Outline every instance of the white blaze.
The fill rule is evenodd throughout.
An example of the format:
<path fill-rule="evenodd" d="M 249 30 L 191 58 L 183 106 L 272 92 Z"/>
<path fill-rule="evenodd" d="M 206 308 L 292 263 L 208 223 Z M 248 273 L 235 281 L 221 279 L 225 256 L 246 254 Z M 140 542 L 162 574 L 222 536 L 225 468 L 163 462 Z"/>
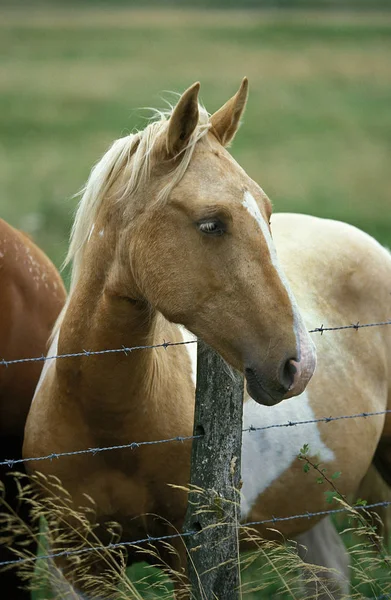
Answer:
<path fill-rule="evenodd" d="M 256 201 L 250 192 L 246 190 L 242 204 L 248 211 L 258 224 L 266 241 L 270 256 L 272 265 L 276 270 L 287 292 L 295 313 L 297 309 L 297 303 L 292 293 L 286 277 L 280 266 L 277 256 L 276 250 L 268 227 L 263 217 Z"/>
<path fill-rule="evenodd" d="M 305 331 L 303 323 L 299 313 L 297 303 L 294 297 L 287 279 L 279 264 L 275 247 L 268 227 L 264 219 L 256 201 L 249 191 L 245 191 L 242 204 L 256 221 L 259 226 L 267 244 L 272 264 L 278 274 L 281 281 L 286 290 L 292 306 L 294 324 L 294 328 L 296 339 L 296 345 L 298 352 L 300 349 L 300 337 L 304 338 L 303 332 Z"/>
<path fill-rule="evenodd" d="M 251 215 L 257 222 L 263 233 L 265 234 L 265 229 L 267 229 L 266 224 L 260 210 L 258 205 L 251 193 L 247 189 L 244 194 L 244 198 L 242 204 L 248 211 Z M 272 250 L 270 246 L 269 240 L 267 235 L 265 235 L 266 240 L 268 244 L 269 250 L 273 260 L 272 254 Z"/>

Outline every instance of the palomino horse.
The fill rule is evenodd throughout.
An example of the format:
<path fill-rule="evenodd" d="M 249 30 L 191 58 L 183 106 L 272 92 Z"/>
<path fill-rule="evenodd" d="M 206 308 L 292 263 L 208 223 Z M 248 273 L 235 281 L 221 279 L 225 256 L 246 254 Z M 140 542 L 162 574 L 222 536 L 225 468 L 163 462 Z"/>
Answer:
<path fill-rule="evenodd" d="M 56 319 L 65 302 L 65 290 L 60 276 L 54 266 L 42 251 L 25 235 L 0 219 L 0 280 L 1 284 L 0 305 L 0 358 L 10 360 L 41 355 L 47 351 L 47 341 Z M 0 365 L 0 452 L 1 460 L 9 458 L 21 458 L 24 428 L 29 408 L 42 367 L 43 362 L 32 362 L 5 367 Z M 13 572 L 0 573 L 0 586 L 2 597 L 16 599 L 29 598 L 30 594 L 18 588 L 19 583 Z M 6 500 L 15 511 L 18 507 L 16 491 L 10 478 L 5 476 L 10 469 L 1 468 L 1 480 L 5 486 Z M 11 553 L 2 545 L 0 551 L 0 561 L 11 559 Z M 26 519 L 28 515 L 24 512 L 20 515 Z"/>
<path fill-rule="evenodd" d="M 386 408 L 390 388 L 391 340 L 386 328 L 316 337 L 320 366 L 307 389 L 315 367 L 315 350 L 307 330 L 324 322 L 334 324 L 384 317 L 389 301 L 391 258 L 376 242 L 349 226 L 302 216 L 280 215 L 272 223 L 284 271 L 280 268 L 270 230 L 271 203 L 258 185 L 249 178 L 224 148 L 234 137 L 247 99 L 247 80 L 243 81 L 238 93 L 210 118 L 198 104 L 198 83 L 187 89 L 170 115 L 148 125 L 143 131 L 117 140 L 91 173 L 75 219 L 68 259 L 74 261 L 70 297 L 55 330 L 51 352 L 67 353 L 183 340 L 179 323 L 211 345 L 235 368 L 245 373 L 248 392 L 244 406 L 245 426 L 335 414 Z M 50 364 L 41 378 L 26 426 L 24 452 L 25 457 L 192 434 L 194 402 L 194 382 L 187 347 L 178 345 L 167 350 L 142 350 L 126 355 L 68 357 Z M 188 498 L 179 488 L 189 480 L 190 447 L 169 444 L 139 447 L 132 455 L 126 450 L 61 458 L 57 461 L 29 462 L 31 469 L 58 477 L 78 507 L 86 493 L 95 500 L 98 524 L 114 519 L 122 525 L 124 541 L 165 534 L 181 528 Z M 304 477 L 294 460 L 304 442 L 332 470 L 343 470 L 341 493 L 354 493 L 370 465 L 384 426 L 384 417 L 290 430 L 289 436 L 274 430 L 243 434 L 243 517 L 249 521 L 325 507 L 324 494 L 309 475 Z M 60 564 L 66 577 L 84 597 L 97 597 L 82 580 L 74 579 L 71 565 L 66 558 Z M 285 535 L 299 535 L 315 525 L 316 521 L 287 521 L 281 529 Z M 161 556 L 175 571 L 185 560 L 182 542 L 177 542 L 178 557 L 162 548 Z M 389 469 L 386 441 L 381 458 Z M 95 559 L 91 572 L 101 568 Z M 137 554 L 129 554 L 129 561 L 137 560 Z M 162 515 L 163 521 L 145 515 Z M 301 308 L 301 318 L 291 285 Z"/>

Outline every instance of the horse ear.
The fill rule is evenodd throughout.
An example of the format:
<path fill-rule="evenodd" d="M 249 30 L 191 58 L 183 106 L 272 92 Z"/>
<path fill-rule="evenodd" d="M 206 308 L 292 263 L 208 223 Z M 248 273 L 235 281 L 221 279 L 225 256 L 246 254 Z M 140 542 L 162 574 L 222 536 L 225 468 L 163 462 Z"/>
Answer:
<path fill-rule="evenodd" d="M 246 77 L 242 81 L 241 85 L 237 93 L 229 100 L 216 112 L 210 117 L 211 131 L 217 138 L 223 146 L 227 146 L 234 137 L 239 126 L 240 120 L 246 105 L 248 93 L 248 81 Z"/>
<path fill-rule="evenodd" d="M 200 83 L 196 82 L 184 92 L 175 108 L 170 116 L 166 142 L 167 150 L 170 156 L 175 156 L 181 152 L 185 147 L 189 140 L 198 123 L 199 116 L 198 101 L 198 95 L 200 87 Z"/>

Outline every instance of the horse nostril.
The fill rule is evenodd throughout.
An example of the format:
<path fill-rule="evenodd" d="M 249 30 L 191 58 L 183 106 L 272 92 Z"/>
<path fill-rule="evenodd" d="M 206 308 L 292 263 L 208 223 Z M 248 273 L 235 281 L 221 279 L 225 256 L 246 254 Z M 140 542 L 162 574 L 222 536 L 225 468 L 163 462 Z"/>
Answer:
<path fill-rule="evenodd" d="M 295 380 L 295 376 L 297 372 L 297 363 L 295 359 L 288 359 L 282 366 L 280 373 L 280 382 L 287 392 L 291 389 L 293 385 Z"/>

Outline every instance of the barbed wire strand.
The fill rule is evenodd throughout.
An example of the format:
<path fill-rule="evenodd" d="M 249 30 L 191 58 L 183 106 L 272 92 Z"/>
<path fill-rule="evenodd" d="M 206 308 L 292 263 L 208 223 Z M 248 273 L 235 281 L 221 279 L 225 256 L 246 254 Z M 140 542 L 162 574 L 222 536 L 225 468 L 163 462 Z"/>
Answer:
<path fill-rule="evenodd" d="M 188 436 L 177 436 L 165 439 L 148 441 L 134 442 L 126 444 L 89 448 L 80 450 L 54 453 L 37 457 L 29 457 L 18 459 L 5 459 L 0 462 L 0 467 L 5 466 L 12 468 L 14 465 L 28 462 L 59 459 L 57 458 L 89 454 L 94 455 L 101 452 L 124 449 L 134 450 L 142 446 L 174 442 L 183 442 L 203 438 L 202 434 Z M 267 429 L 290 427 L 325 422 L 329 422 L 346 419 L 363 418 L 391 414 L 391 408 L 383 411 L 358 413 L 358 414 L 324 417 L 309 420 L 295 421 L 290 421 L 283 423 L 279 423 L 258 427 L 251 426 L 242 430 L 243 433 L 269 430 Z"/>
<path fill-rule="evenodd" d="M 201 531 L 191 531 L 156 537 L 150 536 L 134 541 L 126 541 L 114 543 L 106 545 L 91 546 L 87 548 L 72 550 L 64 550 L 49 554 L 21 558 L 0 562 L 0 567 L 23 564 L 40 560 L 47 560 L 67 556 L 72 556 L 94 552 L 112 550 L 130 546 L 137 546 L 146 543 L 150 543 L 164 541 L 181 537 L 186 537 L 196 535 Z M 307 519 L 331 515 L 344 512 L 368 510 L 374 508 L 390 506 L 391 501 L 382 501 L 370 504 L 351 507 L 343 507 L 338 509 L 334 509 L 312 512 L 308 511 L 304 513 L 283 517 L 274 517 L 260 521 L 256 521 L 238 524 L 238 528 L 244 529 L 256 525 L 263 525 L 297 519 Z"/>
<path fill-rule="evenodd" d="M 326 331 L 333 331 L 351 329 L 357 330 L 363 328 L 391 325 L 391 319 L 386 321 L 369 323 L 362 324 L 361 325 L 359 321 L 356 323 L 348 325 L 332 327 L 324 327 L 323 324 L 318 328 L 313 329 L 308 331 L 308 333 L 321 333 L 321 335 Z"/>
<path fill-rule="evenodd" d="M 72 556 L 84 554 L 91 552 L 95 552 L 112 550 L 129 546 L 135 546 L 147 543 L 157 542 L 169 540 L 181 537 L 186 537 L 197 534 L 197 531 L 191 531 L 157 537 L 150 536 L 134 541 L 125 541 L 116 543 L 112 543 L 105 546 L 101 545 L 95 546 L 90 546 L 86 548 L 75 550 L 65 550 L 53 553 L 5 561 L 0 561 L 0 568 L 6 566 L 22 564 L 33 562 L 33 563 L 39 560 L 45 560 L 67 556 Z"/>
<path fill-rule="evenodd" d="M 284 423 L 280 423 L 274 424 L 258 427 L 250 426 L 247 428 L 242 430 L 243 434 L 245 432 L 262 431 L 275 428 L 279 428 L 290 427 L 300 425 L 311 424 L 323 422 L 327 423 L 340 420 L 358 418 L 365 418 L 375 416 L 380 416 L 384 415 L 391 414 L 391 408 L 383 411 L 369 412 L 364 412 L 355 414 L 330 417 L 322 417 L 314 419 L 298 421 L 289 421 Z"/>
<path fill-rule="evenodd" d="M 242 527 L 252 526 L 257 525 L 263 525 L 280 522 L 283 522 L 291 520 L 307 518 L 310 519 L 314 517 L 323 516 L 328 516 L 337 514 L 351 510 L 363 510 L 382 507 L 387 507 L 391 505 L 391 500 L 389 501 L 383 501 L 375 503 L 369 504 L 350 507 L 344 507 L 336 509 L 331 509 L 322 511 L 312 512 L 307 511 L 307 512 L 289 516 L 283 517 L 272 517 L 268 519 L 258 521 L 254 521 L 245 523 Z"/>
<path fill-rule="evenodd" d="M 120 348 L 97 350 L 96 351 L 83 349 L 82 351 L 74 353 L 69 353 L 46 356 L 43 355 L 36 357 L 23 358 L 7 360 L 3 358 L 0 361 L 0 366 L 7 367 L 16 364 L 32 362 L 43 362 L 47 361 L 67 358 L 95 356 L 108 354 L 123 353 L 127 354 L 139 350 L 163 348 L 166 349 L 171 346 L 179 346 L 197 343 L 197 340 L 189 340 L 185 341 L 175 342 L 164 341 L 160 344 L 129 347 L 123 346 Z M 334 327 L 324 327 L 323 323 L 320 327 L 308 331 L 308 333 L 318 333 L 322 334 L 327 331 L 332 331 L 352 329 L 356 330 L 364 328 L 391 325 L 391 320 L 387 321 L 361 324 L 358 322 L 354 324 Z"/>
<path fill-rule="evenodd" d="M 162 348 L 166 349 L 171 346 L 179 346 L 188 344 L 197 343 L 197 340 L 187 340 L 189 341 L 169 342 L 164 341 L 160 344 L 129 347 L 123 346 L 119 348 L 98 350 L 96 351 L 82 349 L 82 351 L 74 353 L 69 353 L 46 356 L 42 355 L 38 357 L 14 359 L 10 360 L 0 359 L 0 365 L 7 367 L 14 364 L 18 364 L 28 362 L 36 362 L 78 357 L 86 357 L 100 355 L 119 353 L 124 353 L 125 355 L 134 351 L 148 349 L 153 349 Z"/>
<path fill-rule="evenodd" d="M 104 447 L 97 447 L 80 450 L 57 453 L 50 453 L 52 454 L 36 457 L 31 457 L 19 459 L 6 459 L 0 462 L 0 466 L 7 466 L 11 468 L 16 464 L 24 463 L 34 461 L 50 460 L 57 459 L 61 457 L 66 457 L 87 454 L 92 454 L 94 455 L 101 452 L 124 449 L 129 449 L 133 450 L 142 446 L 173 442 L 183 442 L 189 440 L 197 439 L 204 436 L 201 434 L 197 435 L 187 436 L 178 436 L 170 438 L 150 441 L 132 442 L 128 444 L 116 445 Z"/>

